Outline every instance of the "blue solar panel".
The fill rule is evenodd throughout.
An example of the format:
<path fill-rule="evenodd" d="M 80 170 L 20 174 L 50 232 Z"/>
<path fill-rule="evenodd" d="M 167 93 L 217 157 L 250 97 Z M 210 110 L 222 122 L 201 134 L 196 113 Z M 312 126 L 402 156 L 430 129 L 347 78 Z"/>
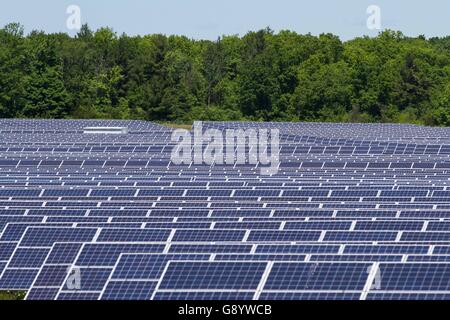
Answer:
<path fill-rule="evenodd" d="M 218 263 L 204 262 L 171 262 L 168 267 L 162 282 L 158 288 L 162 290 L 173 289 L 181 290 L 182 289 L 191 289 L 200 290 L 205 289 L 212 290 L 217 289 L 252 290 L 256 290 L 266 267 L 266 263 L 246 263 L 242 262 L 230 263 L 222 262 Z"/>
<path fill-rule="evenodd" d="M 227 230 L 177 230 L 177 231 L 173 240 L 175 242 L 202 242 L 225 241 L 235 241 L 239 242 L 243 239 L 245 235 L 245 231 Z"/>
<path fill-rule="evenodd" d="M 339 252 L 340 247 L 336 245 L 319 245 L 304 244 L 300 245 L 258 245 L 257 250 L 256 248 L 256 253 L 268 253 L 291 254 L 303 254 L 322 253 L 327 254 L 325 253 L 331 254 Z"/>
<path fill-rule="evenodd" d="M 252 248 L 253 247 L 250 245 L 239 244 L 237 245 L 228 244 L 230 245 L 218 244 L 175 244 L 177 243 L 171 245 L 169 252 L 172 253 L 198 253 L 202 254 L 207 253 L 213 254 L 214 253 L 250 253 Z"/>
<path fill-rule="evenodd" d="M 82 245 L 77 243 L 71 244 L 73 243 L 56 243 L 53 247 L 50 253 L 47 258 L 46 263 L 51 264 L 68 264 L 73 263 L 78 254 L 80 250 Z"/>
<path fill-rule="evenodd" d="M 254 293 L 244 292 L 223 292 L 219 291 L 215 292 L 207 291 L 209 292 L 157 292 L 155 296 L 154 295 L 154 300 L 180 300 L 184 301 L 195 300 L 200 301 L 204 300 L 211 301 L 211 300 L 216 301 L 244 300 L 253 300 Z"/>
<path fill-rule="evenodd" d="M 124 229 L 103 229 L 98 237 L 97 241 L 102 242 L 151 242 L 158 241 L 163 242 L 167 240 L 169 235 L 170 235 L 170 231 L 164 230 L 160 230 Z"/>
<path fill-rule="evenodd" d="M 6 262 L 0 262 L 0 274 L 2 274 L 2 273 L 5 268 L 7 264 Z"/>
<path fill-rule="evenodd" d="M 276 175 L 262 175 L 261 164 L 197 164 L 175 165 L 171 161 L 173 129 L 143 121 L 60 120 L 0 120 L 0 289 L 20 289 L 28 291 L 27 299 L 104 299 L 112 300 L 207 299 L 353 300 L 358 299 L 448 299 L 448 265 L 450 261 L 449 190 L 450 129 L 424 127 L 415 125 L 296 123 L 204 122 L 203 129 L 278 129 L 280 133 L 280 163 Z M 84 128 L 90 126 L 127 126 L 131 134 L 115 135 L 83 134 Z M 70 288 L 67 279 L 80 267 L 81 289 Z M 244 145 L 245 153 L 259 148 Z"/>
<path fill-rule="evenodd" d="M 374 232 L 370 231 L 364 232 L 339 232 L 331 231 L 326 233 L 324 240 L 327 241 L 335 241 L 350 242 L 354 241 L 363 242 L 389 241 L 395 241 L 398 233 L 392 232 L 384 232 L 380 231 Z"/>
<path fill-rule="evenodd" d="M 294 301 L 301 300 L 310 300 L 314 301 L 321 300 L 360 300 L 361 293 L 332 292 L 263 292 L 260 297 L 260 300 L 283 300 L 287 301 L 290 300 Z"/>
<path fill-rule="evenodd" d="M 119 260 L 114 270 L 112 278 L 115 279 L 138 280 L 147 279 L 159 279 L 161 276 L 166 266 L 169 261 L 186 260 L 203 260 L 207 261 L 211 257 L 208 255 L 123 255 Z"/>
<path fill-rule="evenodd" d="M 146 281 L 110 281 L 107 285 L 101 297 L 103 301 L 104 300 L 150 300 L 158 282 Z"/>
<path fill-rule="evenodd" d="M 403 300 L 417 301 L 436 300 L 450 300 L 450 294 L 440 293 L 394 293 L 386 292 L 384 293 L 370 292 L 367 297 L 367 300 L 390 300 L 394 301 Z"/>
<path fill-rule="evenodd" d="M 94 237 L 98 229 L 86 229 L 79 228 L 75 229 L 69 228 L 40 228 L 30 228 L 26 231 L 22 240 L 21 241 L 21 246 L 36 246 L 40 247 L 47 246 L 51 246 L 57 242 L 76 242 L 91 241 Z"/>
<path fill-rule="evenodd" d="M 29 269 L 5 269 L 0 280 L 0 290 L 27 290 L 32 284 L 39 270 Z"/>
<path fill-rule="evenodd" d="M 58 293 L 59 289 L 57 288 L 33 288 L 32 290 L 31 288 L 27 294 L 27 300 L 36 300 L 40 301 L 47 300 L 54 300 L 56 297 Z"/>
<path fill-rule="evenodd" d="M 446 264 L 425 264 L 385 264 L 380 265 L 380 272 L 382 276 L 381 290 L 390 291 L 448 291 L 450 287 L 450 283 L 448 280 L 450 277 L 450 270 Z"/>
<path fill-rule="evenodd" d="M 8 266 L 11 268 L 39 268 L 44 262 L 49 252 L 49 249 L 44 249 L 32 248 L 30 249 L 24 248 L 17 249 L 12 257 L 10 262 Z"/>
<path fill-rule="evenodd" d="M 367 279 L 369 264 L 358 264 L 344 263 L 334 264 L 312 263 L 275 263 L 264 287 L 264 290 L 306 290 L 349 290 L 362 291 Z"/>
<path fill-rule="evenodd" d="M 35 287 L 58 287 L 65 286 L 65 282 L 66 278 L 70 272 L 70 265 L 45 265 L 41 270 L 38 275 L 34 284 Z"/>
<path fill-rule="evenodd" d="M 312 231 L 260 231 L 256 230 L 251 232 L 248 241 L 255 242 L 268 242 L 272 241 L 283 242 L 308 241 L 317 241 L 320 237 L 320 232 Z"/>
<path fill-rule="evenodd" d="M 92 300 L 98 300 L 101 294 L 100 292 L 62 292 L 60 293 L 59 293 L 56 299 L 59 300 L 75 301 Z"/>
<path fill-rule="evenodd" d="M 114 266 L 120 256 L 121 253 L 131 253 L 135 252 L 142 253 L 162 253 L 165 247 L 164 245 L 144 244 L 87 244 L 81 251 L 77 260 L 76 261 L 77 266 Z"/>
<path fill-rule="evenodd" d="M 80 287 L 76 289 L 83 291 L 99 291 L 103 290 L 112 271 L 111 268 L 102 269 L 104 268 L 80 268 Z"/>
<path fill-rule="evenodd" d="M 17 244 L 15 243 L 8 243 L 10 242 L 2 243 L 0 241 L 0 261 L 8 261 L 15 249 Z"/>

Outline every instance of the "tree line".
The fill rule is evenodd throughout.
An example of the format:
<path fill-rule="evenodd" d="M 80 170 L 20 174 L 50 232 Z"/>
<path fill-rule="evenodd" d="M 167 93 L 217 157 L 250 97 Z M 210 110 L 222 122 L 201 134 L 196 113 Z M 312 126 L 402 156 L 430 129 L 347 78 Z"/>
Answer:
<path fill-rule="evenodd" d="M 438 38 L 408 37 L 397 31 L 384 31 L 374 38 L 364 37 L 344 42 L 333 34 L 301 35 L 291 31 L 272 32 L 269 28 L 241 36 L 224 36 L 214 41 L 194 40 L 181 36 L 167 36 L 159 34 L 142 36 L 119 35 L 109 28 L 103 28 L 93 31 L 85 24 L 74 37 L 64 33 L 47 34 L 36 30 L 26 35 L 21 24 L 13 23 L 0 30 L 0 118 L 71 118 L 142 119 L 154 121 L 185 123 L 198 120 L 309 121 L 358 122 L 393 122 L 435 125 L 450 125 L 450 37 Z"/>

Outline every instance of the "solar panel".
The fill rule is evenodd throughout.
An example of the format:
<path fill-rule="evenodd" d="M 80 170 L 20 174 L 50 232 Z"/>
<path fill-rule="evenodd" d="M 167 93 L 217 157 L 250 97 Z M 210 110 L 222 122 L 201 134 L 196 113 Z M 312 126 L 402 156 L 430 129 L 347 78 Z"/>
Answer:
<path fill-rule="evenodd" d="M 184 289 L 193 290 L 223 290 L 227 289 L 238 290 L 256 290 L 264 272 L 266 267 L 266 263 L 252 263 L 238 262 L 234 263 L 224 262 L 213 263 L 209 262 L 170 262 L 165 273 L 163 280 L 157 290 L 168 290 L 173 289 L 180 290 Z"/>
<path fill-rule="evenodd" d="M 192 254 L 178 255 L 171 254 L 159 255 L 126 254 L 121 256 L 116 265 L 111 279 L 130 280 L 142 280 L 147 279 L 149 280 L 154 279 L 155 281 L 160 278 L 166 266 L 169 261 L 186 260 L 203 260 L 208 261 L 210 257 L 209 255 L 196 255 Z"/>
<path fill-rule="evenodd" d="M 150 300 L 157 285 L 157 282 L 153 281 L 109 281 L 101 296 L 101 300 L 121 300 L 119 301 L 128 300 Z"/>
<path fill-rule="evenodd" d="M 450 261 L 450 171 L 450 129 L 425 127 L 414 125 L 305 123 L 203 122 L 203 129 L 278 129 L 280 133 L 280 164 L 276 175 L 261 175 L 260 164 L 197 164 L 175 165 L 171 160 L 173 129 L 145 121 L 82 120 L 0 120 L 0 286 L 0 290 L 26 290 L 28 299 L 148 300 L 187 299 L 204 300 L 269 299 L 292 300 L 330 300 L 389 299 L 393 300 L 448 299 L 448 265 Z M 129 135 L 102 135 L 82 134 L 85 127 L 128 127 Z M 74 272 L 80 272 L 81 284 L 77 289 L 68 285 Z M 243 148 L 246 152 L 257 149 L 254 144 Z"/>

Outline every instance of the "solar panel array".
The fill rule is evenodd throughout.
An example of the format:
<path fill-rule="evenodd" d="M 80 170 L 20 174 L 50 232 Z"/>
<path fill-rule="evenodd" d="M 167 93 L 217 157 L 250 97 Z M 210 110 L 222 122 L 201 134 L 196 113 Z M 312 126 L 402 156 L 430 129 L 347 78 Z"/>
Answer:
<path fill-rule="evenodd" d="M 175 165 L 169 160 L 175 143 L 171 141 L 172 129 L 143 121 L 0 120 L 0 290 L 27 290 L 27 299 L 133 299 L 258 300 L 285 299 L 289 300 L 362 299 L 450 299 L 450 128 L 429 128 L 412 125 L 353 124 L 204 122 L 204 129 L 257 128 L 278 128 L 282 134 L 279 172 L 271 176 L 261 175 L 259 165 Z M 101 135 L 83 134 L 83 127 L 129 127 L 129 135 Z"/>

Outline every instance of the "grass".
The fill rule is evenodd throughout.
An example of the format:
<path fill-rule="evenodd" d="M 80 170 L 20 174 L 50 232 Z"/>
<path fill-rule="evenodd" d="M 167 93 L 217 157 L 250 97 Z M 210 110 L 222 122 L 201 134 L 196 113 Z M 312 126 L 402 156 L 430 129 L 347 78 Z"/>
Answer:
<path fill-rule="evenodd" d="M 0 300 L 8 300 L 10 301 L 15 300 L 24 300 L 26 293 L 27 292 L 17 291 L 0 291 Z"/>
<path fill-rule="evenodd" d="M 179 129 L 183 129 L 190 130 L 192 129 L 192 124 L 184 124 L 168 123 L 162 123 L 160 124 L 171 128 Z"/>

